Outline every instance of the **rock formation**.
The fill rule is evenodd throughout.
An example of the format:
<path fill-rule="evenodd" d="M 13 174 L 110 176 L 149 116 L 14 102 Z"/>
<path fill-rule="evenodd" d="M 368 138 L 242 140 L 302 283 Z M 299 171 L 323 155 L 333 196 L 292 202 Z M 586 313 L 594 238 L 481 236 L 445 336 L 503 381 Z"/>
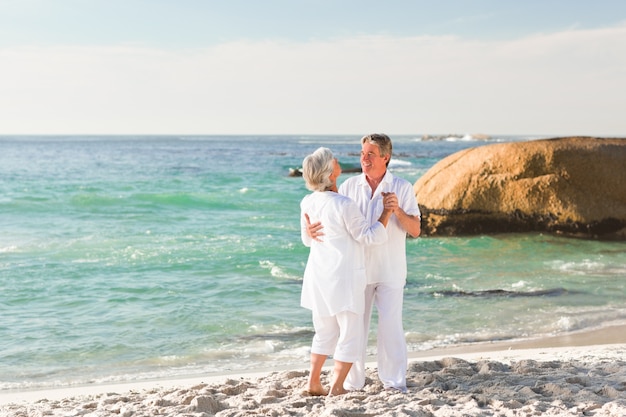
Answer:
<path fill-rule="evenodd" d="M 422 214 L 422 235 L 440 236 L 537 231 L 589 238 L 626 240 L 626 139 L 614 139 L 583 137 L 571 137 L 487 145 L 461 151 L 442 159 L 414 184 L 414 189 Z"/>

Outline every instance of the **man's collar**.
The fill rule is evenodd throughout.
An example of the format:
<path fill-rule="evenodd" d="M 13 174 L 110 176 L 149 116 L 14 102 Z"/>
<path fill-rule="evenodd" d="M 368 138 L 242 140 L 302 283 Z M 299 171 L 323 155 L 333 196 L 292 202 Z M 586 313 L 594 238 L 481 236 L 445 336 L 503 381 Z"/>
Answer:
<path fill-rule="evenodd" d="M 393 182 L 393 174 L 390 173 L 388 169 L 387 169 L 383 178 L 380 183 L 389 183 Z M 359 184 L 361 185 L 365 185 L 369 186 L 368 182 L 367 181 L 367 177 L 365 173 L 362 173 L 360 177 Z"/>

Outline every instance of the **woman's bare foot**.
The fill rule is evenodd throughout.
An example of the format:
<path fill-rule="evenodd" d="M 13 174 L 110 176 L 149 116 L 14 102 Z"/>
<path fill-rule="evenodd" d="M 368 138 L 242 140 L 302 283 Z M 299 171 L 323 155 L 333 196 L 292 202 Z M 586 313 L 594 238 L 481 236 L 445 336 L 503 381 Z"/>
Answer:
<path fill-rule="evenodd" d="M 307 388 L 307 393 L 312 396 L 324 396 L 328 395 L 328 391 L 324 389 L 324 387 L 320 384 L 315 384 L 313 385 L 308 385 Z"/>

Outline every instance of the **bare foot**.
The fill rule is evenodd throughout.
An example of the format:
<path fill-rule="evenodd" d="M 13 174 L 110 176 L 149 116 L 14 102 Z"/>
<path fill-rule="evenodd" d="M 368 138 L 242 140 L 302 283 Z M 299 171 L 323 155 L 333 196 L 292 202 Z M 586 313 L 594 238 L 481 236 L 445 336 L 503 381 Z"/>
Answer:
<path fill-rule="evenodd" d="M 321 384 L 317 384 L 312 386 L 307 386 L 307 393 L 312 396 L 324 396 L 328 395 L 328 391 L 325 390 Z"/>
<path fill-rule="evenodd" d="M 347 393 L 350 392 L 342 387 L 333 387 L 329 393 L 328 392 L 328 396 L 333 396 L 342 395 Z"/>

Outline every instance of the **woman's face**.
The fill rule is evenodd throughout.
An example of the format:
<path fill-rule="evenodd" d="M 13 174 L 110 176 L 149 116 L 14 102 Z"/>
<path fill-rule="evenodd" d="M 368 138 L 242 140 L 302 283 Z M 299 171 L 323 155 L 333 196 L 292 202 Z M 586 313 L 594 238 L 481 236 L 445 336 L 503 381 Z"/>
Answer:
<path fill-rule="evenodd" d="M 330 178 L 336 185 L 336 180 L 338 179 L 342 172 L 341 167 L 337 158 L 334 158 L 334 167 L 332 175 L 331 174 Z"/>

